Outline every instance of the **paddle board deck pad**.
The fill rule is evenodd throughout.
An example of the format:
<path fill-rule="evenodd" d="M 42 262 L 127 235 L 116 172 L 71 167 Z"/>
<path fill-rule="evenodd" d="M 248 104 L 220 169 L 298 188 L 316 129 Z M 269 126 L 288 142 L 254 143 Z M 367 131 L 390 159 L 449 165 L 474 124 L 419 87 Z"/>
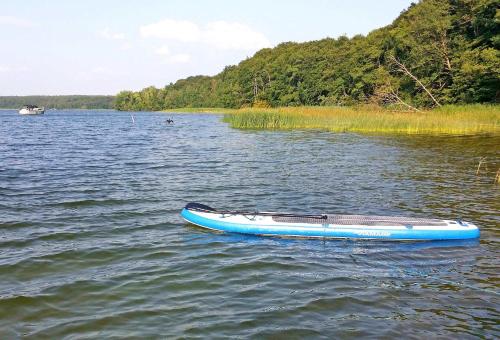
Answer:
<path fill-rule="evenodd" d="M 318 215 L 296 214 L 268 212 L 251 212 L 218 210 L 199 203 L 188 203 L 180 214 L 186 221 L 201 227 L 218 231 L 269 236 L 319 238 L 345 238 L 368 239 L 405 240 L 454 240 L 479 238 L 480 233 L 478 227 L 471 223 L 458 220 L 447 220 L 401 217 L 350 215 L 334 215 L 330 214 Z"/>

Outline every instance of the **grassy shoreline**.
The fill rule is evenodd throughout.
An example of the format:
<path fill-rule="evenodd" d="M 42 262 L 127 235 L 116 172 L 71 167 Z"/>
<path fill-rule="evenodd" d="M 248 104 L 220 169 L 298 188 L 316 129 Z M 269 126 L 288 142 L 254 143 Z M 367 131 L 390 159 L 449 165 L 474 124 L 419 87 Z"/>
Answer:
<path fill-rule="evenodd" d="M 178 108 L 162 110 L 159 112 L 170 113 L 184 113 L 188 114 L 195 113 L 219 114 L 232 114 L 238 111 L 237 109 L 219 108 L 206 108 L 202 107 L 198 108 L 189 107 L 185 107 L 183 108 Z"/>
<path fill-rule="evenodd" d="M 282 130 L 305 129 L 323 130 L 337 132 L 378 133 L 407 134 L 438 134 L 461 135 L 488 134 L 500 134 L 500 105 L 483 105 L 475 104 L 461 106 L 451 105 L 420 112 L 409 112 L 393 111 L 375 106 L 339 107 L 298 107 L 264 108 L 223 109 L 213 108 L 188 108 L 168 110 L 164 112 L 200 112 L 224 114 L 224 121 L 234 128 L 264 130 Z"/>

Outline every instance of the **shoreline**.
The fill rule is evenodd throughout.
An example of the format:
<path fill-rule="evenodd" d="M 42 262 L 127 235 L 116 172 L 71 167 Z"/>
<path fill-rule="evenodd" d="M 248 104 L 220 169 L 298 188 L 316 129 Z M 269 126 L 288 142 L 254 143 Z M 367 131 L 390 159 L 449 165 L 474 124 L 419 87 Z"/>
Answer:
<path fill-rule="evenodd" d="M 196 108 L 187 107 L 183 108 L 180 108 L 168 109 L 156 111 L 156 112 L 169 113 L 176 113 L 195 114 L 199 113 L 212 114 L 229 114 L 234 113 L 234 111 L 239 109 L 216 108 Z"/>
<path fill-rule="evenodd" d="M 237 109 L 215 108 L 182 108 L 160 111 L 175 113 L 191 113 L 224 114 L 223 121 L 227 123 L 234 128 L 252 130 L 319 130 L 335 132 L 350 132 L 374 134 L 453 135 L 500 135 L 500 105 L 478 104 L 468 105 L 448 105 L 437 108 L 417 112 L 411 111 L 400 111 L 374 106 L 331 107 L 321 106 L 280 107 L 276 108 L 243 108 Z"/>

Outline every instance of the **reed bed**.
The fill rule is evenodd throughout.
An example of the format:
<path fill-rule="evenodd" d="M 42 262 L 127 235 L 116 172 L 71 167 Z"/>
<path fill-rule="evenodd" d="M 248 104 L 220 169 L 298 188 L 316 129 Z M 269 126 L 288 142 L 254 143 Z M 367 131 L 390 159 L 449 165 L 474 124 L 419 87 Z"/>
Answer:
<path fill-rule="evenodd" d="M 463 106 L 444 106 L 437 109 L 419 112 L 409 112 L 393 111 L 375 106 L 343 107 L 294 107 L 272 108 L 247 108 L 235 110 L 224 110 L 224 121 L 229 123 L 231 127 L 243 129 L 289 130 L 294 129 L 314 129 L 338 132 L 377 133 L 466 135 L 479 134 L 500 134 L 500 105 L 465 105 Z"/>
<path fill-rule="evenodd" d="M 203 108 L 189 107 L 186 107 L 182 108 L 176 108 L 163 110 L 160 112 L 171 113 L 202 113 L 221 114 L 228 114 L 233 113 L 237 110 L 233 109 L 223 108 Z"/>

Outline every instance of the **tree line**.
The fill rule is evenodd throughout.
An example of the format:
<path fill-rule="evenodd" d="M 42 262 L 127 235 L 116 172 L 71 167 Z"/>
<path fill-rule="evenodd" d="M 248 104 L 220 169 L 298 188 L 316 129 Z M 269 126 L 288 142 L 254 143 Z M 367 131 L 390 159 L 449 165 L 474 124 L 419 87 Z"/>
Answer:
<path fill-rule="evenodd" d="M 48 109 L 113 109 L 115 104 L 115 96 L 87 95 L 62 95 L 60 96 L 0 96 L 0 108 L 17 109 L 25 105 L 34 105 Z"/>
<path fill-rule="evenodd" d="M 216 76 L 196 76 L 179 80 L 162 88 L 148 87 L 138 92 L 122 91 L 116 97 L 115 108 L 121 110 L 156 110 L 185 107 L 212 107 L 235 108 L 254 106 L 266 107 L 312 105 L 352 105 L 369 102 L 381 105 L 397 105 L 416 110 L 421 107 L 432 107 L 455 103 L 497 103 L 500 98 L 500 37 L 499 33 L 500 13 L 497 0 L 423 0 L 412 4 L 389 25 L 371 32 L 366 36 L 358 35 L 351 38 L 344 36 L 302 43 L 286 42 L 275 47 L 260 50 L 253 56 L 234 66 L 228 66 Z"/>

